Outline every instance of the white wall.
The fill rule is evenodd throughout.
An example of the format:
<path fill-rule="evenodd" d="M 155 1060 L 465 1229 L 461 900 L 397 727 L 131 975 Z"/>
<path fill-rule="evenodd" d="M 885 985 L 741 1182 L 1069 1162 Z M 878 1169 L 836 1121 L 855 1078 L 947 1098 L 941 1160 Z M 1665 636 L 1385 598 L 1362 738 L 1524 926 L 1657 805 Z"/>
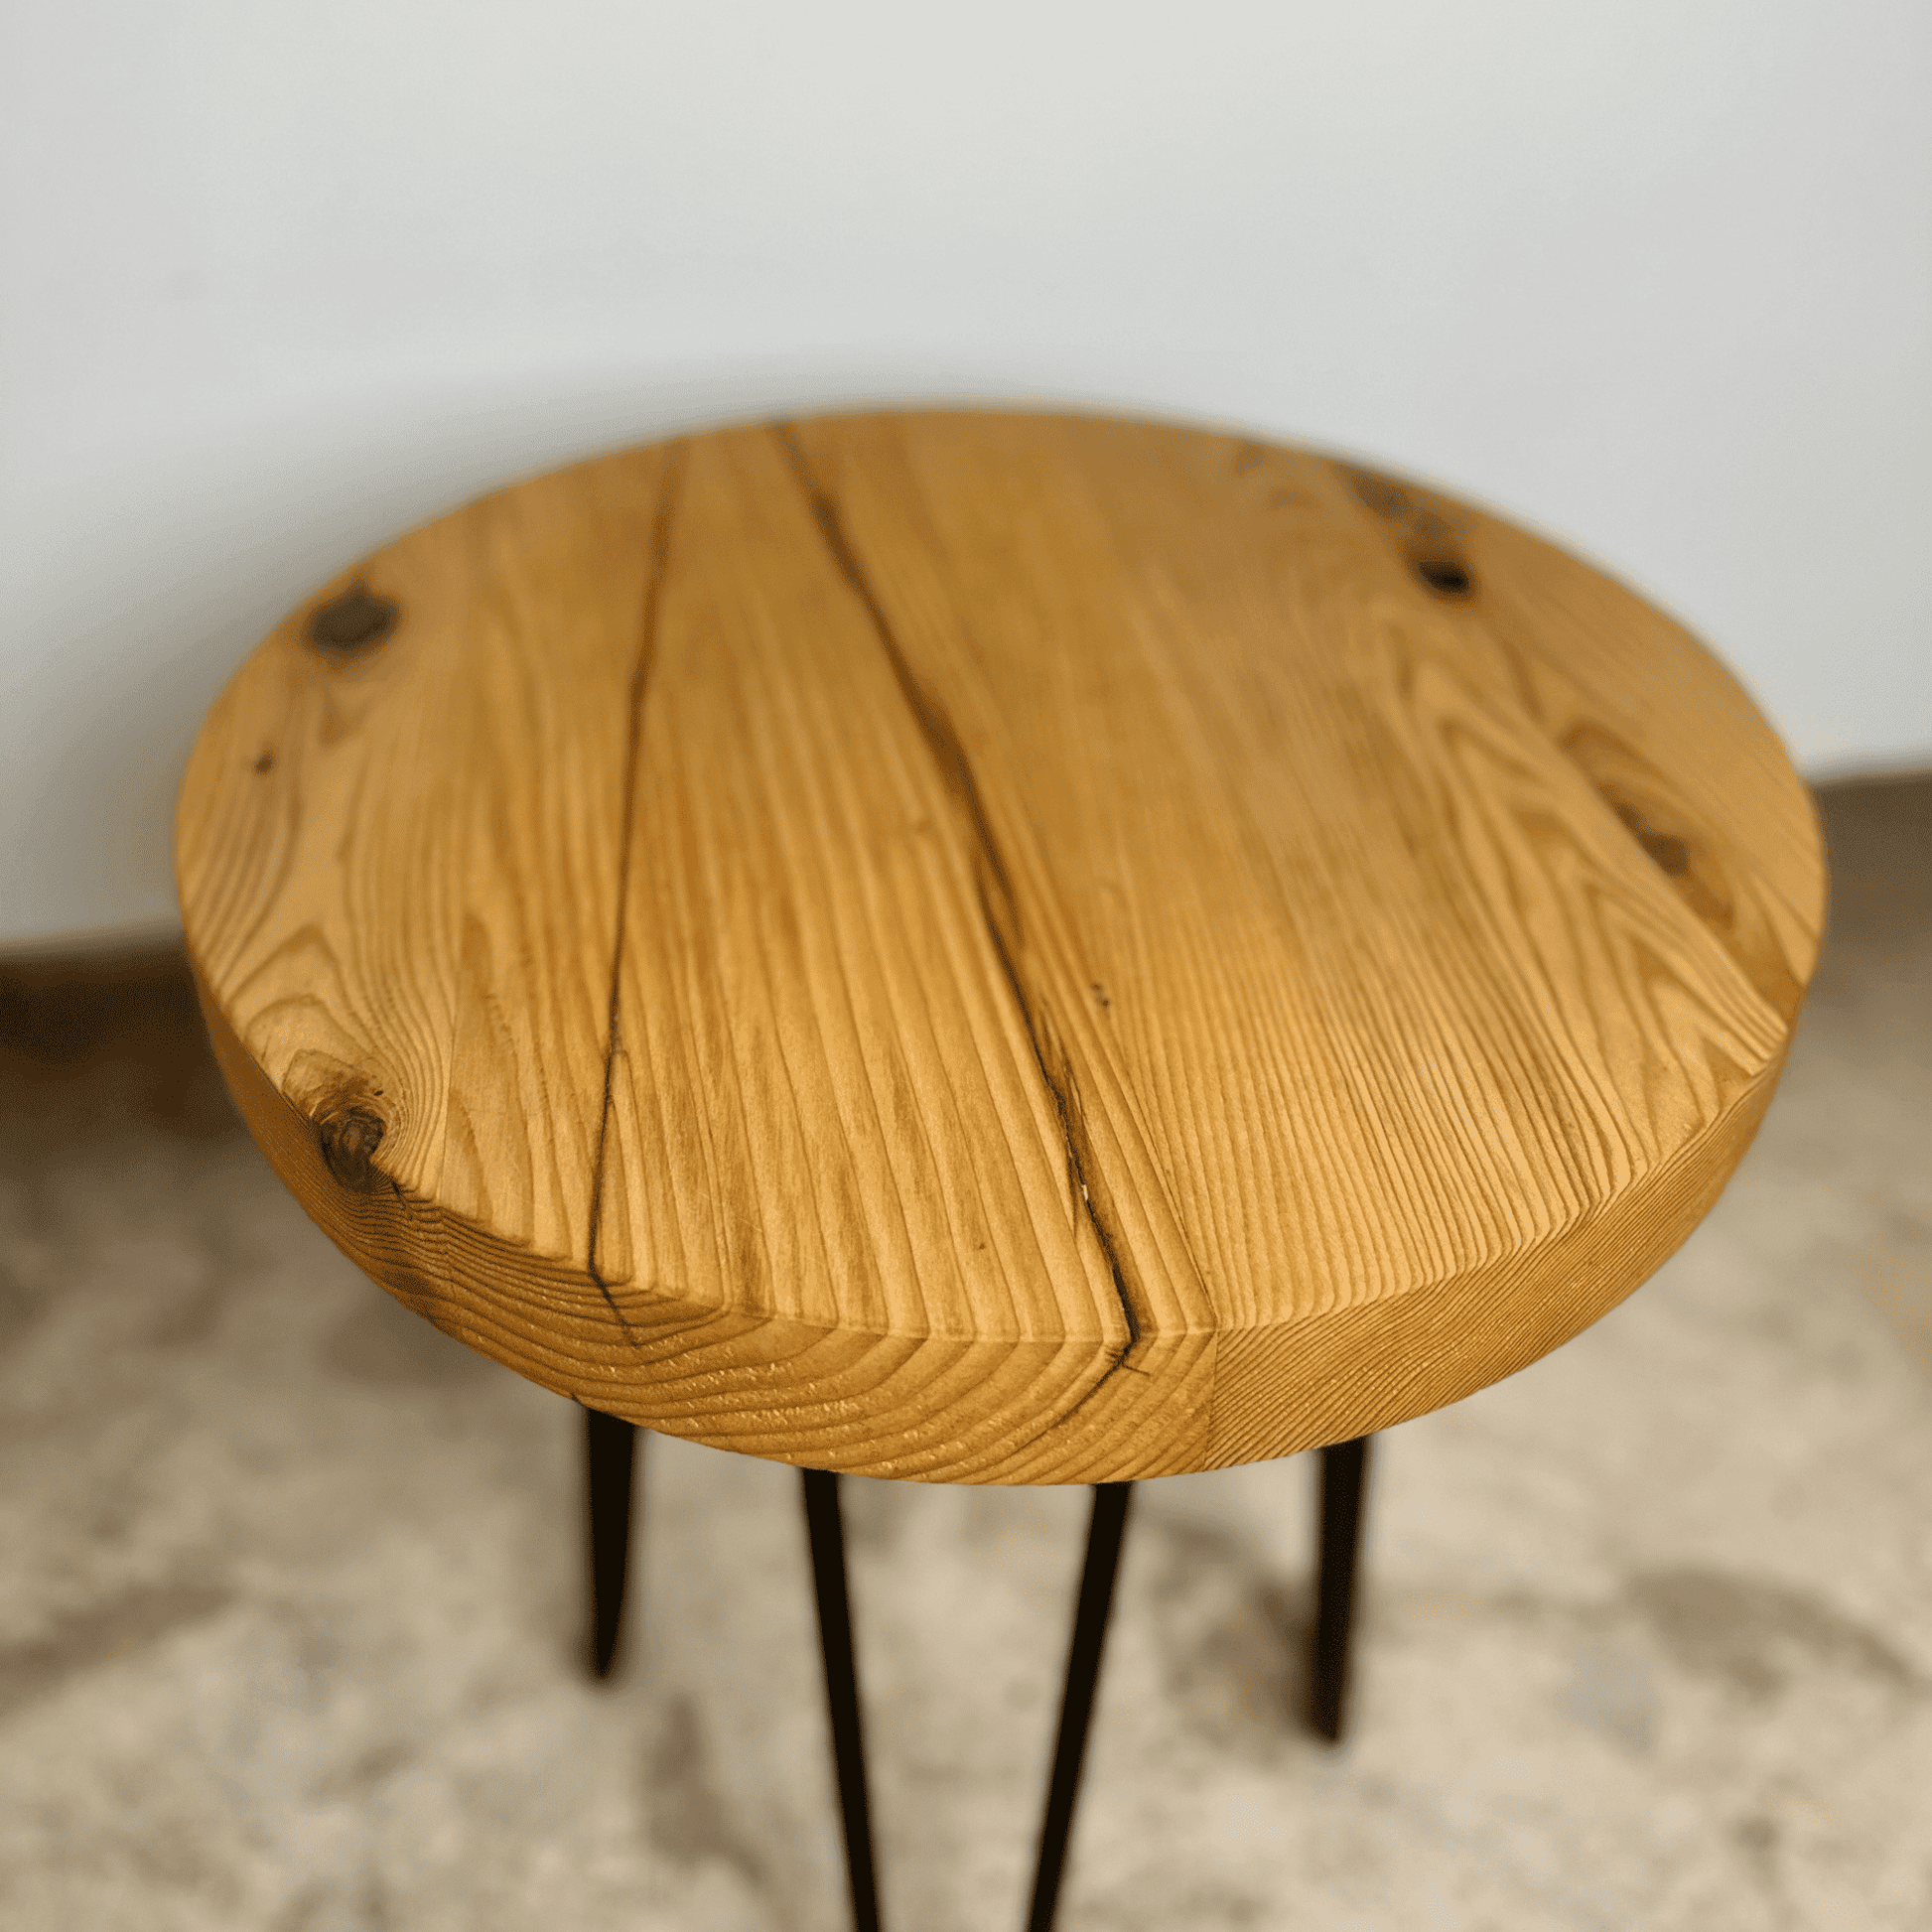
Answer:
<path fill-rule="evenodd" d="M 1739 667 L 1810 771 L 1932 761 L 1932 10 L 1921 0 L 684 0 L 22 1 L 0 23 L 0 944 L 168 920 L 171 793 L 197 720 L 236 658 L 312 583 L 394 532 L 510 475 L 716 415 L 860 399 L 958 396 L 1072 400 L 1205 416 L 1351 450 L 1481 497 L 1576 544 L 1678 610 Z"/>

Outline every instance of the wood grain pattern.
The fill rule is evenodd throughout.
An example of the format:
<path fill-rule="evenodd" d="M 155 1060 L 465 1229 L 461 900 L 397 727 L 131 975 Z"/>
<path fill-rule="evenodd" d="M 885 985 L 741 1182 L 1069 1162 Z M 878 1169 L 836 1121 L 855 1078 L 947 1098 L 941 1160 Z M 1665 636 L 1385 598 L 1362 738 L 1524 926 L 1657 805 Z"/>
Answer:
<path fill-rule="evenodd" d="M 177 866 L 191 951 L 222 1065 L 259 1141 L 310 1211 L 354 1260 L 440 1326 L 552 1388 L 663 1431 L 804 1464 L 938 1480 L 1095 1481 L 1221 1465 L 1352 1436 L 1450 1401 L 1546 1353 L 1632 1290 L 1709 1208 L 1767 1104 L 1816 954 L 1824 872 L 1808 795 L 1728 674 L 1666 617 L 1567 554 L 1446 496 L 1309 454 L 1142 422 L 936 412 L 832 418 L 720 433 L 604 459 L 502 492 L 400 540 L 327 588 L 259 647 L 208 718 L 181 796 Z"/>

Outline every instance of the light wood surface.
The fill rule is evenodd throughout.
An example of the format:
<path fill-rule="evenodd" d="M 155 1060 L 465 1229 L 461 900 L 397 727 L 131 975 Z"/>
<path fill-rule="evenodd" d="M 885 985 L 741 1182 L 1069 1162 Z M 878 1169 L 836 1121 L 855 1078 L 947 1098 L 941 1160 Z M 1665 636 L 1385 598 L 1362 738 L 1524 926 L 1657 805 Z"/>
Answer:
<path fill-rule="evenodd" d="M 1697 1224 L 1751 1137 L 1777 1076 L 1819 936 L 1824 871 L 1808 794 L 1728 673 L 1665 616 L 1559 549 L 1442 495 L 1305 453 L 1166 426 L 1086 418 L 935 413 L 832 418 L 718 433 L 603 459 L 508 489 L 403 538 L 325 588 L 260 645 L 209 715 L 181 795 L 177 866 L 190 948 L 222 1066 L 257 1139 L 313 1216 L 359 1265 L 437 1325 L 549 1387 L 660 1431 L 809 1465 L 941 1480 L 1092 1481 L 1216 1466 L 1360 1435 L 1450 1401 L 1536 1359 L 1631 1291 Z"/>

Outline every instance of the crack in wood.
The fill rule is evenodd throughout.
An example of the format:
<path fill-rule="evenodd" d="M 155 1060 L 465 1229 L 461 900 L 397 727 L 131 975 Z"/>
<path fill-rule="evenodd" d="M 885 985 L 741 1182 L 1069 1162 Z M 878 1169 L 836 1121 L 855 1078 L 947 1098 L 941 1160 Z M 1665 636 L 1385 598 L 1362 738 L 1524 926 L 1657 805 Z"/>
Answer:
<path fill-rule="evenodd" d="M 621 997 L 636 793 L 641 754 L 643 713 L 656 656 L 663 586 L 668 571 L 671 531 L 682 479 L 685 445 L 671 445 L 651 535 L 651 565 L 640 622 L 640 639 L 629 686 L 627 732 L 621 792 L 618 895 L 611 968 L 601 1113 L 593 1168 L 586 1256 L 587 1269 L 627 1341 L 636 1346 L 636 1339 L 598 1264 L 614 1095 L 615 1061 L 621 1048 Z"/>
<path fill-rule="evenodd" d="M 867 615 L 901 693 L 947 788 L 966 819 L 972 842 L 976 892 L 984 924 L 1027 1035 L 1040 1078 L 1053 1103 L 1065 1153 L 1069 1196 L 1075 1216 L 1085 1219 L 1101 1249 L 1126 1326 L 1127 1338 L 1105 1370 L 1053 1427 L 1067 1422 L 1128 1360 L 1142 1338 L 1142 1327 L 1114 1239 L 1091 1195 L 1092 1157 L 1081 1102 L 1068 1060 L 1041 1003 L 1030 997 L 1020 964 L 1023 942 L 1016 897 L 973 771 L 947 713 L 916 676 L 878 596 L 857 557 L 835 499 L 818 479 L 791 423 L 773 424 L 773 434 L 794 471 L 833 562 Z"/>

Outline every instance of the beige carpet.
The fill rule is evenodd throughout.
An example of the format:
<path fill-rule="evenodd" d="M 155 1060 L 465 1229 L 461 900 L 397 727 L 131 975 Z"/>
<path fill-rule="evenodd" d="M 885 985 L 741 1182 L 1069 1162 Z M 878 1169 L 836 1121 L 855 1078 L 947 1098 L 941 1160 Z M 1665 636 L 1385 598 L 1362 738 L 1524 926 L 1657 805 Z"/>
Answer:
<path fill-rule="evenodd" d="M 640 1649 L 612 1689 L 582 1678 L 577 1413 L 421 1325 L 357 1276 L 303 1219 L 236 1127 L 204 1053 L 180 969 L 168 959 L 0 969 L 0 1920 L 10 1932 L 829 1932 L 846 1921 L 795 1474 L 654 1438 L 647 1453 Z M 1062 1922 L 1072 1932 L 1199 1928 L 1539 1932 L 1925 1932 L 1932 1905 L 1932 782 L 1836 788 L 1825 800 L 1839 870 L 1834 940 L 1770 1124 L 1717 1212 L 1650 1287 L 1585 1336 L 1507 1384 L 1379 1439 L 1353 1735 L 1329 1751 L 1298 1726 L 1311 1535 L 1308 1458 L 1140 1488 Z M 991 1932 L 1021 1923 L 1085 1507 L 1084 1492 L 936 1489 L 847 1483 L 887 1911 L 891 1932 Z"/>

